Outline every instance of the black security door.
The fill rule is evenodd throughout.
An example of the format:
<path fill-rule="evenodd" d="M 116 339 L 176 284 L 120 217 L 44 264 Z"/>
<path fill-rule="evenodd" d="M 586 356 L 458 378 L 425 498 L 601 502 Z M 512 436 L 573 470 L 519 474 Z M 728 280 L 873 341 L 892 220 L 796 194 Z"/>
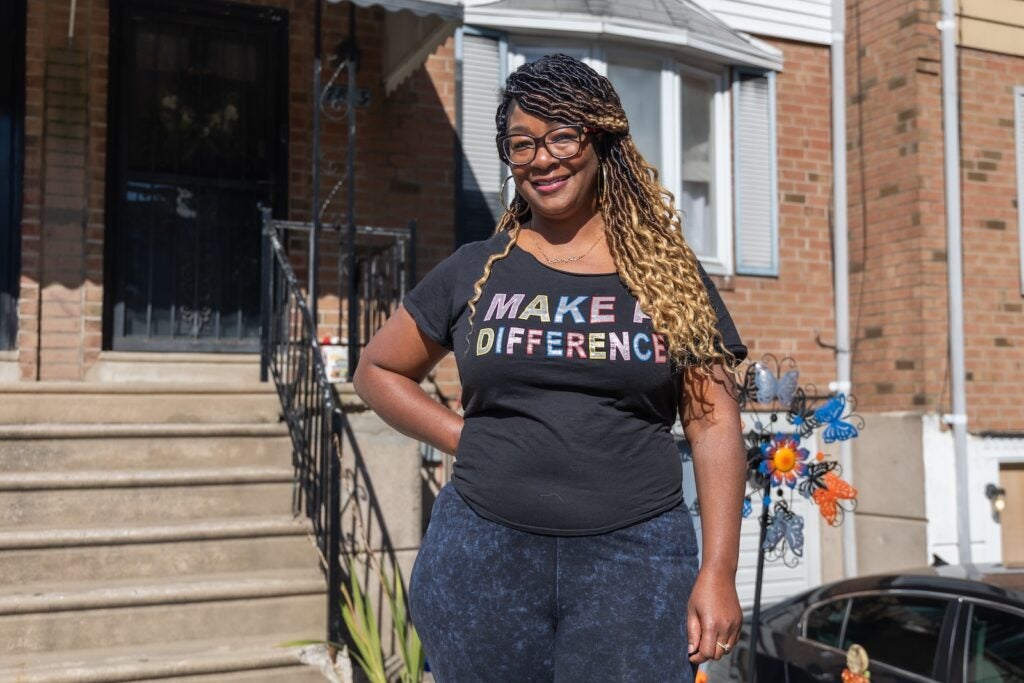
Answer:
<path fill-rule="evenodd" d="M 116 118 L 112 122 L 116 148 L 112 208 L 114 294 L 111 342 L 114 350 L 253 351 L 258 349 L 260 225 L 257 206 L 262 202 L 283 209 L 286 130 L 286 20 L 282 11 L 206 2 L 162 2 L 128 0 L 118 5 L 114 25 L 119 27 L 111 70 L 117 69 Z"/>
<path fill-rule="evenodd" d="M 20 265 L 20 221 L 23 148 L 24 92 L 25 4 L 23 0 L 1 0 L 0 5 L 0 350 L 14 348 L 16 335 L 18 286 Z"/>

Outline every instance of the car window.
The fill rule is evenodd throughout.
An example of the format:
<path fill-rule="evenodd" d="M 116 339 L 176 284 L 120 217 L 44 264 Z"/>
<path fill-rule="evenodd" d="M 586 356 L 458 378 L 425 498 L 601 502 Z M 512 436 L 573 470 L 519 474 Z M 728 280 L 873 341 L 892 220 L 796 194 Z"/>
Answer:
<path fill-rule="evenodd" d="M 848 600 L 842 599 L 820 605 L 809 612 L 805 622 L 805 636 L 809 639 L 822 644 L 839 648 L 843 622 L 845 618 Z"/>
<path fill-rule="evenodd" d="M 845 631 L 842 648 L 846 649 L 855 643 L 865 648 L 871 662 L 878 662 L 926 677 L 932 676 L 939 635 L 949 600 L 940 598 L 884 594 L 854 597 Z"/>
<path fill-rule="evenodd" d="M 797 635 L 797 628 L 806 604 L 800 600 L 789 604 L 778 604 L 767 609 L 762 616 L 762 623 L 766 626 L 777 632 Z"/>
<path fill-rule="evenodd" d="M 967 650 L 967 683 L 1024 683 L 1024 617 L 1002 610 L 977 605 L 973 607 Z"/>

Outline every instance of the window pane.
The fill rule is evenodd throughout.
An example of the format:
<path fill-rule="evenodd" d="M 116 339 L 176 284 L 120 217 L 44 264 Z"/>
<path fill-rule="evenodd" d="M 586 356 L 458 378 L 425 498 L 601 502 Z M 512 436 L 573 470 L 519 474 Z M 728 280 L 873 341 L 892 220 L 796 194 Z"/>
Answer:
<path fill-rule="evenodd" d="M 968 683 L 1024 683 L 1024 617 L 1000 610 L 975 606 L 973 612 L 968 648 L 967 679 Z"/>
<path fill-rule="evenodd" d="M 609 59 L 607 70 L 608 77 L 619 94 L 630 125 L 630 131 L 635 143 L 647 162 L 661 170 L 660 101 L 660 86 L 661 72 L 660 65 L 655 62 L 628 61 L 623 59 Z"/>
<path fill-rule="evenodd" d="M 924 676 L 932 676 L 939 634 L 948 603 L 945 599 L 906 596 L 878 595 L 854 599 L 841 649 L 846 649 L 855 643 L 864 647 L 871 661 L 882 663 Z"/>
<path fill-rule="evenodd" d="M 840 600 L 817 607 L 808 615 L 806 625 L 806 637 L 816 642 L 833 647 L 839 647 L 842 625 L 845 617 L 848 600 Z"/>
<path fill-rule="evenodd" d="M 717 256 L 717 241 L 714 229 L 714 209 L 713 205 L 714 177 L 713 133 L 715 80 L 684 73 L 681 77 L 682 151 L 682 167 L 683 185 L 680 207 L 684 213 L 684 234 L 689 244 L 699 256 Z"/>

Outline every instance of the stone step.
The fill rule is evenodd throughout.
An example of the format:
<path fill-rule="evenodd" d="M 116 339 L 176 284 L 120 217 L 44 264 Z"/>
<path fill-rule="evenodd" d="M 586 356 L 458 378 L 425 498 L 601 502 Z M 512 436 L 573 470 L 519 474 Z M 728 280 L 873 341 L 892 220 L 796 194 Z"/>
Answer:
<path fill-rule="evenodd" d="M 291 463 L 291 444 L 286 425 L 279 423 L 209 423 L 205 424 L 76 424 L 0 425 L 0 461 L 7 472 L 34 471 L 54 472 L 87 469 L 170 469 L 179 467 L 287 465 Z"/>
<path fill-rule="evenodd" d="M 317 566 L 318 554 L 308 535 L 312 526 L 307 522 L 284 515 L 273 517 L 251 517 L 143 526 L 81 528 L 20 527 L 15 529 L 0 529 L 0 586 L 44 582 L 81 582 L 100 577 L 109 581 L 131 579 L 223 573 L 251 569 L 259 571 Z"/>
<path fill-rule="evenodd" d="M 299 662 L 300 647 L 281 647 L 295 638 L 291 633 L 245 638 L 225 638 L 175 643 L 162 643 L 128 647 L 92 649 L 0 657 L 0 681 L 17 681 L 21 683 L 107 683 L 170 679 L 177 683 L 184 681 L 227 681 L 321 683 L 325 680 L 320 672 Z"/>
<path fill-rule="evenodd" d="M 0 385 L 0 424 L 26 424 L 69 423 L 84 424 L 135 423 L 163 424 L 170 423 L 273 423 L 279 421 L 279 401 L 272 384 L 165 383 L 107 383 L 38 382 Z"/>
<path fill-rule="evenodd" d="M 102 382 L 183 382 L 252 384 L 259 381 L 259 354 L 146 352 L 102 351 L 97 362 L 87 370 L 85 381 Z"/>
<path fill-rule="evenodd" d="M 325 627 L 326 601 L 324 580 L 315 566 L 307 569 L 252 572 L 105 583 L 28 584 L 0 589 L 0 656 L 129 646 L 233 637 L 243 638 L 286 633 L 289 640 L 321 637 Z"/>
<path fill-rule="evenodd" d="M 219 468 L 214 479 L 200 469 L 153 473 L 137 472 L 118 480 L 122 473 L 109 472 L 110 482 L 97 481 L 97 472 L 65 473 L 68 482 L 62 486 L 58 476 L 34 473 L 15 473 L 0 476 L 0 509 L 4 510 L 3 529 L 25 525 L 57 527 L 144 524 L 254 515 L 285 514 L 291 511 L 292 473 L 290 468 L 239 468 Z M 46 488 L 20 488 L 23 482 L 39 484 L 49 476 L 52 480 Z"/>

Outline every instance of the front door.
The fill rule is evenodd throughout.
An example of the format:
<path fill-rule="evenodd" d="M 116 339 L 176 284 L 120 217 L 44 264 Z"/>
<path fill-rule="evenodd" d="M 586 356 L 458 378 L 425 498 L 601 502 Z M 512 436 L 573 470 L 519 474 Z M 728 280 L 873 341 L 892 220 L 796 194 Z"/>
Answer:
<path fill-rule="evenodd" d="M 999 516 L 1001 528 L 1002 552 L 1002 563 L 1008 567 L 1024 567 L 1024 463 L 1008 464 L 1000 465 L 999 478 L 1001 487 L 1004 491 L 1004 500 L 1005 506 Z"/>
<path fill-rule="evenodd" d="M 25 0 L 3 0 L 0 4 L 0 350 L 14 348 L 17 322 L 16 306 L 17 302 L 20 264 L 20 221 L 23 142 L 24 96 Z"/>
<path fill-rule="evenodd" d="M 258 349 L 260 226 L 257 206 L 263 202 L 281 211 L 285 200 L 287 73 L 287 23 L 284 11 L 210 2 L 162 2 L 151 0 L 125 0 L 114 5 L 116 87 L 110 100 L 117 105 L 111 133 L 116 167 L 111 199 L 112 279 L 110 346 L 117 350 L 220 351 L 252 352 Z"/>

